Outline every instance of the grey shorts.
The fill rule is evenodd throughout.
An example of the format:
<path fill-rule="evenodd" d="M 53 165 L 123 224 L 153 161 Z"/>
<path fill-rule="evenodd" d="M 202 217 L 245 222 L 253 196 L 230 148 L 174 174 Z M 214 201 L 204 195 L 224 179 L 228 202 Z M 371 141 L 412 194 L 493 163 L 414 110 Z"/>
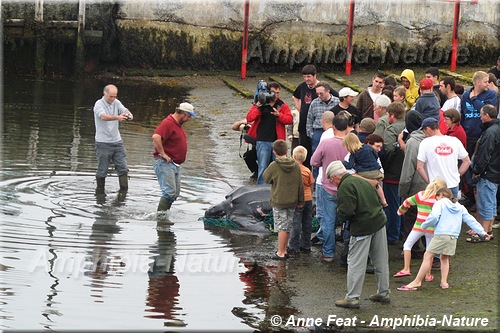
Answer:
<path fill-rule="evenodd" d="M 295 207 L 291 208 L 279 208 L 273 207 L 273 209 L 274 229 L 277 231 L 283 231 L 290 232 L 291 226 L 292 225 L 295 211 Z"/>
<path fill-rule="evenodd" d="M 455 253 L 457 241 L 457 238 L 449 235 L 434 235 L 429 244 L 426 251 L 436 254 L 442 254 L 450 256 L 453 256 Z"/>

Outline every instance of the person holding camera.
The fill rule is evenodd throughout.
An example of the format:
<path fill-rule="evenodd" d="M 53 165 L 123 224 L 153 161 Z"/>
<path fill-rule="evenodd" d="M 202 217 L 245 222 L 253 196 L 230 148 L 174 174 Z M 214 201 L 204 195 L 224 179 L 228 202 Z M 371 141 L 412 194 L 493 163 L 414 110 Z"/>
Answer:
<path fill-rule="evenodd" d="M 263 92 L 259 94 L 258 100 L 250 109 L 246 117 L 247 122 L 253 122 L 252 128 L 252 132 L 256 134 L 256 143 L 258 166 L 258 170 L 257 185 L 265 184 L 262 175 L 264 171 L 274 158 L 273 151 L 273 142 L 278 139 L 282 140 L 286 140 L 286 125 L 292 124 L 293 118 L 289 107 L 284 101 L 279 98 L 281 87 L 278 82 L 271 82 L 268 86 L 268 92 Z"/>
<path fill-rule="evenodd" d="M 240 150 L 244 140 L 247 143 L 247 149 L 242 156 L 240 151 L 240 157 L 244 159 L 245 163 L 252 174 L 250 178 L 257 179 L 257 174 L 258 168 L 256 147 L 255 134 L 251 127 L 253 125 L 247 122 L 246 118 L 234 122 L 231 126 L 232 130 L 240 132 Z M 250 149 L 248 146 L 250 144 Z"/>
<path fill-rule="evenodd" d="M 119 123 L 133 119 L 133 114 L 117 99 L 118 91 L 115 85 L 109 84 L 104 87 L 103 92 L 103 97 L 96 102 L 93 109 L 94 113 L 95 127 L 96 131 L 95 138 L 95 148 L 98 164 L 96 175 L 96 180 L 97 184 L 96 191 L 96 195 L 104 194 L 105 186 L 105 179 L 107 175 L 110 159 L 113 163 L 119 179 L 120 191 L 128 191 L 128 169 L 126 157 L 126 152 L 119 130 Z"/>

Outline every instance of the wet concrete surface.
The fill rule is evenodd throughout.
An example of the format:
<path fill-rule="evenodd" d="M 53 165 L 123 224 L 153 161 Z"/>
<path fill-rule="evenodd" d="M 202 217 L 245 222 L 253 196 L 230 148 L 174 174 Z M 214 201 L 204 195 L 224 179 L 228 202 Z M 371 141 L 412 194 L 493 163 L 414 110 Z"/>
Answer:
<path fill-rule="evenodd" d="M 247 322 L 249 326 L 262 331 L 282 330 L 299 331 L 311 328 L 313 322 L 318 325 L 317 330 L 334 331 L 340 330 L 353 331 L 361 330 L 394 331 L 406 331 L 410 330 L 427 331 L 451 330 L 456 331 L 495 331 L 498 325 L 498 237 L 488 243 L 474 244 L 465 243 L 465 231 L 469 229 L 464 225 L 458 242 L 456 254 L 451 260 L 450 289 L 444 290 L 439 287 L 440 274 L 439 270 L 433 272 L 436 280 L 425 283 L 417 292 L 397 292 L 396 287 L 410 282 L 417 272 L 422 260 L 412 259 L 412 277 L 396 278 L 391 277 L 404 266 L 400 256 L 403 244 L 389 245 L 391 300 L 389 304 L 371 303 L 367 296 L 376 292 L 376 280 L 374 275 L 366 275 L 361 301 L 361 309 L 352 310 L 334 307 L 335 300 L 344 298 L 346 291 L 346 269 L 339 267 L 338 261 L 343 245 L 338 243 L 335 262 L 324 264 L 317 257 L 321 248 L 314 248 L 311 254 L 302 254 L 285 262 L 277 262 L 269 259 L 277 244 L 276 236 L 252 236 L 220 231 L 213 231 L 227 236 L 233 248 L 240 249 L 239 243 L 245 243 L 239 255 L 249 268 L 253 266 L 259 273 L 267 275 L 272 282 L 264 294 L 252 294 L 250 289 L 246 295 L 249 302 L 264 301 L 266 310 L 266 319 Z M 231 188 L 254 183 L 249 177 L 250 173 L 238 153 L 240 133 L 231 130 L 230 126 L 234 121 L 244 118 L 250 107 L 251 100 L 244 98 L 228 87 L 216 76 L 192 76 L 173 78 L 176 82 L 194 87 L 189 96 L 204 127 L 199 134 L 207 137 L 206 145 L 218 153 L 209 156 L 220 168 L 219 172 Z M 359 71 L 347 78 L 364 87 L 369 85 L 374 71 Z M 254 76 L 239 82 L 253 92 L 259 79 L 268 79 L 269 73 Z M 274 74 L 293 84 L 299 84 L 302 80 L 300 73 L 281 74 Z M 467 322 L 459 320 L 463 318 L 486 318 L 487 326 L 476 323 L 467 327 Z M 291 93 L 283 89 L 281 96 L 289 105 L 293 105 Z M 343 325 L 340 321 L 327 323 L 328 318 L 346 319 Z M 417 78 L 423 76 L 424 68 L 415 69 Z M 398 320 L 408 319 L 402 326 L 397 326 Z M 232 73 L 233 79 L 239 80 L 238 73 Z M 391 72 L 398 74 L 405 68 L 400 68 Z M 453 320 L 443 323 L 444 316 Z M 338 84 L 332 83 L 333 88 L 340 89 Z M 477 69 L 463 69 L 468 73 Z M 323 80 L 324 76 L 320 74 L 318 79 Z"/>

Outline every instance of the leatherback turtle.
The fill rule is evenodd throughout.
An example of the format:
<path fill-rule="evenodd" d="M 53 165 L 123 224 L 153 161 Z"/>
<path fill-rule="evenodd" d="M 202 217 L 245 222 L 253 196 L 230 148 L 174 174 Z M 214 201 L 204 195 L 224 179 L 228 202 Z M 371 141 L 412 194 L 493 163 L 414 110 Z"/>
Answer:
<path fill-rule="evenodd" d="M 263 221 L 268 215 L 272 215 L 272 208 L 269 201 L 270 197 L 270 185 L 248 185 L 237 188 L 233 190 L 225 196 L 225 200 L 220 203 L 209 208 L 205 213 L 205 218 L 218 219 L 224 218 L 228 219 L 237 225 L 237 229 L 245 231 L 256 232 L 269 232 L 269 229 Z"/>

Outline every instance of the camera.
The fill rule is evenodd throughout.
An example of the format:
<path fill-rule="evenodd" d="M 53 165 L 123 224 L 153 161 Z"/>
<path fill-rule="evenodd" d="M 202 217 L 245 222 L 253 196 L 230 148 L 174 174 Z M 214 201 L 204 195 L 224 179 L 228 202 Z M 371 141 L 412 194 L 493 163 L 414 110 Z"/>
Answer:
<path fill-rule="evenodd" d="M 131 120 L 132 119 L 132 115 L 128 113 L 124 114 L 124 116 L 128 119 L 126 120 Z"/>
<path fill-rule="evenodd" d="M 247 132 L 250 127 L 248 124 L 242 124 L 239 126 L 239 130 L 243 132 Z"/>
<path fill-rule="evenodd" d="M 275 93 L 269 91 L 268 84 L 264 80 L 260 80 L 257 84 L 257 88 L 256 91 L 254 95 L 254 101 L 255 103 L 259 102 L 262 106 L 269 105 L 270 101 L 275 97 Z"/>

